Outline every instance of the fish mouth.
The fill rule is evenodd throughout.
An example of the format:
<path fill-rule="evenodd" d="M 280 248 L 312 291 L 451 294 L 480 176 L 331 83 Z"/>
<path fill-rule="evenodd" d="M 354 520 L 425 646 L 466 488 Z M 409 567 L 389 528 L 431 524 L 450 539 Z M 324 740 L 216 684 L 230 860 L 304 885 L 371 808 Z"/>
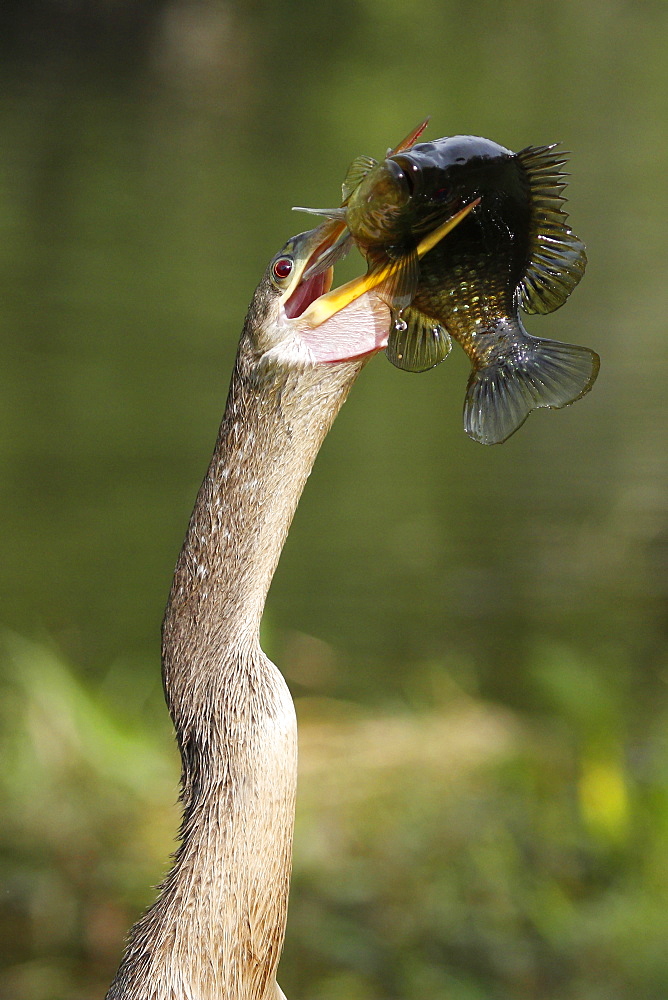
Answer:
<path fill-rule="evenodd" d="M 321 270 L 314 265 L 334 244 L 345 230 L 345 225 L 337 220 L 329 220 L 318 227 L 295 238 L 295 268 L 292 282 L 281 298 L 281 303 L 287 319 L 299 318 L 311 328 L 319 326 L 365 294 L 373 291 L 385 281 L 391 269 L 390 263 L 386 268 L 377 268 L 332 290 L 333 266 Z M 427 253 L 450 232 L 479 204 L 481 199 L 477 198 L 452 215 L 421 240 L 416 249 L 419 258 Z"/>

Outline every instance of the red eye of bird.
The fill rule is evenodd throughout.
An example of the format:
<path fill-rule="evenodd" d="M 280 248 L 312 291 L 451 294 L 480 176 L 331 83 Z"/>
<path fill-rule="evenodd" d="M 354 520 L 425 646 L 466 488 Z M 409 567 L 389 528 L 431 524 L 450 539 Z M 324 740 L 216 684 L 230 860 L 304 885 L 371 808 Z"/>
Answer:
<path fill-rule="evenodd" d="M 284 280 L 289 276 L 293 268 L 293 260 L 289 257 L 281 257 L 273 264 L 273 275 L 278 280 Z"/>

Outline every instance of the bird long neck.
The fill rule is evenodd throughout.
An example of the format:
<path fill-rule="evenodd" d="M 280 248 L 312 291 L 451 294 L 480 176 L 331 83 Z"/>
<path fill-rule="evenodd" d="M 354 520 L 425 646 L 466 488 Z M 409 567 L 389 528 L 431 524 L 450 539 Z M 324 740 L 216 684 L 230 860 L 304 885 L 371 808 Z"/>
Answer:
<path fill-rule="evenodd" d="M 243 337 L 212 461 L 198 495 L 176 569 L 163 627 L 163 674 L 165 690 L 181 753 L 183 818 L 180 845 L 156 903 L 133 928 L 124 958 L 107 1000 L 258 1000 L 280 996 L 275 977 L 284 936 L 290 873 L 297 761 L 295 708 L 282 675 L 260 650 L 258 632 L 264 603 L 299 497 L 321 444 L 363 363 L 355 362 L 290 369 L 258 365 Z"/>

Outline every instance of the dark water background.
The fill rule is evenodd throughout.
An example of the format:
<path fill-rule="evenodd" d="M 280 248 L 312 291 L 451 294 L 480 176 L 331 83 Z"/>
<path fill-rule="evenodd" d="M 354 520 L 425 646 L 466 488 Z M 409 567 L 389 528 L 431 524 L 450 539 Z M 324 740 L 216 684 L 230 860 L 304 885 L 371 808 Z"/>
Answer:
<path fill-rule="evenodd" d="M 629 813 L 638 788 L 652 787 L 644 823 L 655 831 L 666 824 L 666 657 L 668 548 L 666 188 L 668 99 L 668 8 L 664 2 L 379 2 L 65 4 L 7 3 L 0 14 L 0 508 L 3 530 L 0 618 L 6 628 L 60 657 L 76 681 L 136 722 L 145 713 L 162 718 L 158 649 L 159 621 L 191 505 L 212 448 L 244 312 L 265 263 L 291 233 L 309 225 L 290 205 L 333 203 L 348 162 L 361 151 L 378 156 L 429 113 L 429 137 L 459 133 L 483 134 L 513 149 L 560 140 L 571 150 L 569 200 L 572 226 L 588 246 L 588 274 L 567 304 L 553 316 L 528 318 L 529 332 L 589 346 L 601 354 L 601 375 L 591 394 L 566 411 L 538 413 L 503 447 L 486 449 L 465 438 L 460 418 L 468 364 L 458 348 L 443 366 L 419 377 L 396 371 L 380 356 L 365 370 L 323 448 L 305 493 L 270 594 L 265 647 L 290 679 L 295 695 L 346 699 L 375 712 L 432 709 L 434 672 L 448 677 L 467 697 L 508 708 L 530 726 L 561 726 L 621 768 Z M 5 997 L 78 997 L 88 952 L 75 935 L 42 951 L 30 921 L 31 891 L 18 888 L 5 921 L 27 931 L 8 938 L 7 968 L 49 969 L 71 947 L 73 975 L 54 980 L 8 975 Z M 505 993 L 487 967 L 477 980 L 474 948 L 467 987 L 432 985 L 426 991 L 440 997 L 552 997 L 550 974 Z M 598 994 L 596 985 L 579 999 L 668 996 L 665 965 L 643 982 L 624 970 Z M 385 979 L 368 974 L 341 986 L 342 997 L 420 995 L 419 978 Z M 37 836 L 26 857 L 18 822 L 2 837 L 7 869 L 31 884 L 41 850 Z M 639 860 L 637 840 L 612 851 L 623 882 Z M 299 995 L 339 995 L 308 976 Z M 664 867 L 645 872 L 646 886 L 668 888 Z M 116 955 L 99 958 L 101 984 Z M 322 655 L 304 659 L 311 639 Z"/>

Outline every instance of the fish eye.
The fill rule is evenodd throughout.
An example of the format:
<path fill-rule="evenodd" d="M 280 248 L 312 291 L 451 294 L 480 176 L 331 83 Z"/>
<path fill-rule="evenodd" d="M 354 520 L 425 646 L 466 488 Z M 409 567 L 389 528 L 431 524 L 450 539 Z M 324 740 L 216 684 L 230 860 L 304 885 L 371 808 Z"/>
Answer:
<path fill-rule="evenodd" d="M 418 166 L 409 160 L 405 160 L 399 164 L 402 175 L 405 182 L 409 197 L 415 197 L 418 178 L 420 171 Z"/>
<path fill-rule="evenodd" d="M 272 270 L 273 277 L 278 281 L 284 281 L 291 273 L 293 269 L 294 263 L 292 258 L 288 256 L 281 256 L 273 263 Z"/>
<path fill-rule="evenodd" d="M 412 175 L 410 170 L 403 169 L 402 173 L 407 186 L 409 197 L 413 197 L 415 190 L 415 186 L 414 179 Z"/>

